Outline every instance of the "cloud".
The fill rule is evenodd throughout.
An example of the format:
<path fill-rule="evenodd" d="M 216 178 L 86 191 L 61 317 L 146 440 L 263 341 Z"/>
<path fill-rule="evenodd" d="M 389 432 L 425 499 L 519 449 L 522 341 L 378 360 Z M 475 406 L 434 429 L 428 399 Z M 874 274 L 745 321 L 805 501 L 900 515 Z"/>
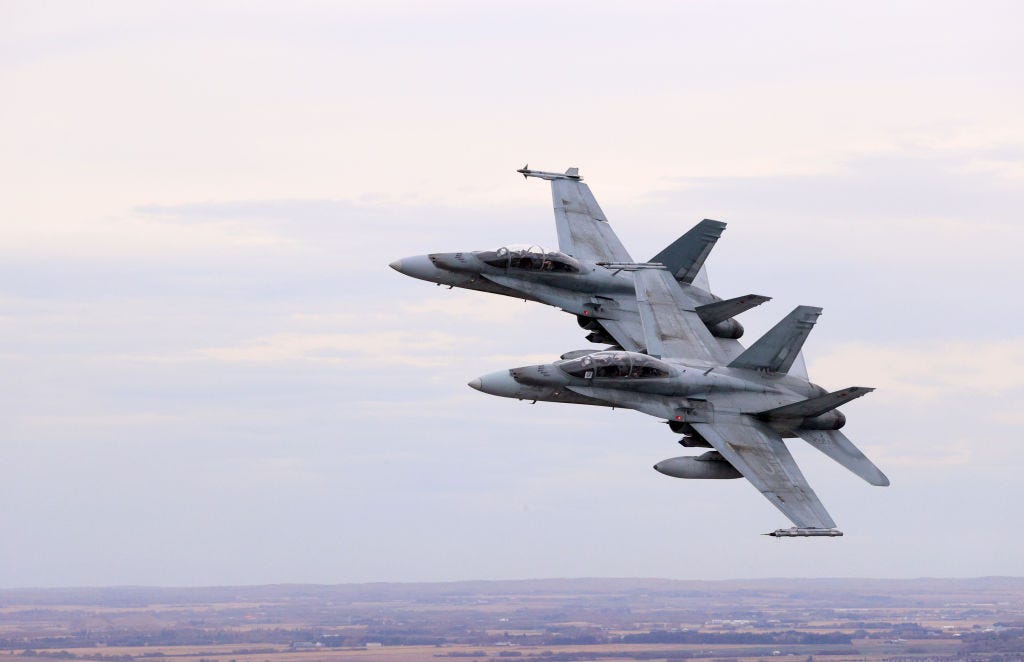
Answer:
<path fill-rule="evenodd" d="M 867 154 L 849 156 L 830 169 L 809 174 L 756 176 L 692 177 L 676 179 L 674 188 L 650 193 L 647 207 L 671 209 L 694 209 L 745 224 L 742 230 L 777 239 L 799 232 L 804 252 L 809 242 L 841 242 L 862 259 L 885 260 L 894 259 L 939 262 L 952 254 L 967 262 L 991 259 L 993 254 L 1009 255 L 1008 246 L 1024 241 L 1024 227 L 1018 222 L 1024 212 L 1024 192 L 1019 175 L 1020 163 L 1008 157 L 1021 148 L 1021 142 L 975 149 L 944 149 L 913 146 L 897 146 Z M 985 244 L 985 252 L 968 250 L 966 242 L 973 239 Z"/>
<path fill-rule="evenodd" d="M 286 333 L 249 339 L 236 345 L 201 349 L 189 356 L 175 357 L 136 357 L 125 355 L 116 358 L 123 360 L 164 361 L 185 361 L 202 358 L 225 362 L 251 363 L 306 362 L 358 367 L 378 371 L 385 368 L 435 368 L 449 365 L 456 354 L 462 360 L 477 359 L 481 365 L 501 365 L 516 366 L 552 362 L 558 356 L 547 353 L 528 354 L 511 352 L 495 353 L 481 351 L 486 343 L 468 337 L 436 332 L 372 331 L 361 333 Z"/>
<path fill-rule="evenodd" d="M 466 340 L 451 335 L 429 331 L 418 332 L 368 331 L 366 332 L 322 334 L 284 333 L 255 338 L 234 346 L 217 347 L 198 350 L 196 355 L 221 361 L 244 362 L 310 361 L 345 365 L 372 361 L 380 364 L 426 366 L 444 365 L 443 355 L 452 351 Z"/>
<path fill-rule="evenodd" d="M 1010 410 L 1004 410 L 996 411 L 992 417 L 995 421 L 1009 425 L 1021 427 L 1024 426 L 1024 407 L 1021 407 Z"/>
<path fill-rule="evenodd" d="M 359 3 L 225 9 L 132 4 L 91 10 L 18 9 L 0 62 L 6 154 L 0 255 L 2 396 L 9 409 L 0 473 L 0 531 L 0 583 L 88 583 L 322 581 L 588 573 L 678 573 L 680 544 L 704 560 L 704 575 L 832 573 L 901 574 L 945 570 L 965 543 L 978 573 L 1020 571 L 1020 559 L 992 556 L 990 523 L 1019 517 L 1019 475 L 1020 348 L 1023 223 L 1019 6 L 979 12 L 967 6 L 900 5 L 868 14 L 853 5 L 694 3 L 589 6 L 432 4 L 402 2 L 382 8 Z M 759 546 L 750 533 L 779 515 L 750 487 L 733 480 L 710 486 L 658 477 L 649 466 L 680 451 L 662 423 L 637 413 L 490 398 L 465 386 L 473 376 L 588 346 L 572 317 L 543 306 L 458 290 L 450 292 L 395 274 L 386 264 L 410 254 L 556 241 L 548 186 L 513 174 L 524 161 L 549 170 L 578 165 L 633 256 L 646 259 L 706 215 L 732 223 L 711 259 L 712 282 L 723 297 L 757 291 L 777 298 L 742 318 L 752 339 L 797 303 L 821 304 L 827 313 L 807 344 L 814 379 L 838 387 L 858 382 L 881 390 L 849 406 L 849 432 L 880 464 L 901 467 L 890 490 L 850 489 L 848 473 L 808 447 L 800 464 L 833 513 L 854 524 L 846 555 Z M 939 550 L 927 560 L 892 555 L 893 545 L 857 545 L 865 533 Z M 944 536 L 945 509 L 964 514 L 964 536 Z M 524 56 L 560 57 L 564 67 L 523 67 Z M 485 555 L 465 541 L 497 540 Z M 337 531 L 360 531 L 373 549 Z M 126 563 L 110 564 L 111 540 Z"/>
<path fill-rule="evenodd" d="M 878 445 L 864 448 L 876 464 L 886 468 L 912 469 L 917 472 L 941 469 L 954 469 L 971 465 L 979 459 L 969 440 L 961 440 L 943 447 L 931 447 L 927 453 L 918 452 L 901 455 L 899 447 Z"/>
<path fill-rule="evenodd" d="M 149 204 L 136 206 L 131 210 L 132 214 L 162 223 L 188 225 L 207 224 L 220 224 L 234 226 L 290 227 L 322 230 L 329 227 L 347 226 L 350 222 L 378 223 L 394 220 L 396 210 L 405 207 L 429 206 L 427 202 L 414 195 L 363 194 L 350 199 L 264 199 L 211 201 L 176 204 Z"/>
<path fill-rule="evenodd" d="M 814 378 L 831 383 L 862 383 L 876 386 L 891 398 L 933 401 L 941 398 L 989 396 L 1000 397 L 1024 390 L 1024 372 L 1012 368 L 1024 364 L 1024 337 L 1000 341 L 904 343 L 898 342 L 886 346 L 861 343 L 847 343 L 834 348 L 828 354 L 810 360 L 810 368 Z"/>
<path fill-rule="evenodd" d="M 261 457 L 244 459 L 240 466 L 232 468 L 232 472 L 227 477 L 223 471 L 210 472 L 204 476 L 212 484 L 222 485 L 228 482 L 251 490 L 280 489 L 307 489 L 311 487 L 322 488 L 329 478 L 314 465 L 310 458 L 298 457 L 282 457 Z"/>

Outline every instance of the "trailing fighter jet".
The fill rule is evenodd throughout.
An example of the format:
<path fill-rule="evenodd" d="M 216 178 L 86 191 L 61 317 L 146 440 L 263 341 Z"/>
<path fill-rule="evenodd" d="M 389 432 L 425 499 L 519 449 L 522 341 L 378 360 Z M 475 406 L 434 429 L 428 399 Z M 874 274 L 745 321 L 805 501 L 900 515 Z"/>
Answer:
<path fill-rule="evenodd" d="M 872 485 L 889 485 L 888 479 L 840 430 L 846 418 L 835 408 L 874 389 L 855 386 L 830 393 L 790 370 L 822 309 L 801 305 L 747 349 L 733 357 L 709 331 L 673 274 L 662 266 L 646 265 L 634 271 L 635 294 L 647 352 L 597 351 L 574 352 L 555 363 L 504 370 L 472 380 L 468 385 L 485 393 L 512 398 L 630 408 L 668 421 L 674 430 L 686 434 L 680 444 L 714 449 L 697 457 L 675 457 L 656 464 L 654 469 L 672 477 L 698 479 L 725 479 L 745 477 L 796 526 L 767 533 L 774 537 L 843 536 L 803 476 L 782 437 L 800 437 Z"/>
<path fill-rule="evenodd" d="M 632 273 L 638 266 L 616 236 L 587 184 L 583 183 L 577 168 L 569 168 L 564 174 L 531 170 L 525 167 L 516 172 L 551 182 L 560 251 L 546 251 L 538 246 L 512 245 L 489 251 L 438 253 L 402 258 L 389 265 L 403 274 L 442 285 L 490 292 L 548 304 L 576 315 L 580 326 L 591 332 L 587 340 L 637 352 L 646 351 L 636 304 Z M 679 282 L 686 285 L 685 296 L 713 336 L 732 341 L 743 335 L 743 326 L 733 317 L 770 299 L 754 294 L 723 300 L 710 293 L 704 262 L 727 224 L 706 218 L 649 261 L 665 265 Z"/>

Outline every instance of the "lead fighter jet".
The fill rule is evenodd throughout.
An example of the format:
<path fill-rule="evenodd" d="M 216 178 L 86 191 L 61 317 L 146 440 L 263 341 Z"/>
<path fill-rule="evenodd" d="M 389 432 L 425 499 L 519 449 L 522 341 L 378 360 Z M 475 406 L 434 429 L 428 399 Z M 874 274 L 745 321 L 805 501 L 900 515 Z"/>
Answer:
<path fill-rule="evenodd" d="M 550 180 L 560 251 L 547 251 L 535 245 L 511 245 L 492 251 L 437 253 L 408 257 L 392 262 L 390 266 L 401 273 L 442 285 L 484 291 L 544 303 L 576 315 L 580 326 L 589 331 L 588 340 L 638 352 L 646 352 L 631 274 L 638 266 L 620 242 L 590 190 L 573 167 L 563 174 L 524 169 L 517 170 L 521 175 Z M 752 294 L 724 300 L 710 293 L 704 262 L 727 224 L 706 218 L 649 261 L 667 266 L 679 282 L 687 285 L 686 293 L 711 335 L 731 341 L 743 335 L 743 326 L 733 317 L 770 299 Z"/>
<path fill-rule="evenodd" d="M 807 380 L 799 352 L 822 309 L 801 305 L 745 351 L 730 332 L 717 334 L 700 309 L 721 304 L 703 288 L 692 285 L 714 240 L 704 242 L 700 258 L 679 266 L 680 243 L 693 255 L 692 235 L 701 224 L 648 263 L 615 262 L 613 276 L 630 273 L 631 297 L 617 288 L 609 298 L 619 315 L 611 320 L 600 318 L 601 329 L 617 343 L 607 351 L 581 350 L 565 354 L 555 363 L 517 368 L 486 375 L 470 382 L 471 387 L 490 394 L 511 398 L 630 408 L 668 421 L 673 431 L 684 433 L 682 445 L 713 448 L 699 457 L 673 457 L 654 466 L 660 473 L 679 478 L 723 479 L 745 477 L 796 526 L 767 533 L 775 537 L 834 536 L 842 535 L 795 463 L 782 438 L 798 436 L 874 486 L 890 484 L 885 475 L 839 431 L 846 418 L 835 408 L 872 390 L 856 386 L 831 393 Z M 552 181 L 560 243 L 565 256 L 582 255 L 596 267 L 608 267 L 608 254 L 628 257 L 575 168 L 562 175 L 522 169 L 518 172 Z M 519 255 L 519 261 L 552 254 L 527 251 Z M 511 256 L 505 266 L 511 272 Z"/>

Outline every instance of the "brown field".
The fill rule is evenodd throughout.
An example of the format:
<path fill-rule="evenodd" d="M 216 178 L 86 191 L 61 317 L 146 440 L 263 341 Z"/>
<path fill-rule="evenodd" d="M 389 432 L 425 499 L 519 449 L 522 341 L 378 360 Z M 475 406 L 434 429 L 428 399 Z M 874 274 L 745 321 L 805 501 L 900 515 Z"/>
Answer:
<path fill-rule="evenodd" d="M 299 651 L 289 650 L 288 646 L 278 646 L 255 652 L 232 645 L 222 646 L 147 647 L 143 653 L 138 647 L 100 647 L 63 649 L 82 658 L 90 656 L 132 656 L 138 659 L 172 658 L 183 662 L 202 659 L 214 662 L 312 662 L 320 660 L 371 660 L 375 662 L 466 660 L 544 658 L 546 652 L 561 654 L 600 654 L 603 660 L 633 660 L 636 653 L 663 653 L 669 657 L 680 652 L 701 653 L 704 659 L 726 658 L 744 660 L 764 660 L 766 655 L 743 655 L 752 648 L 766 648 L 762 646 L 727 645 L 600 644 L 584 646 L 544 646 L 508 647 L 459 645 L 439 646 L 392 646 L 375 648 Z M 920 649 L 923 655 L 952 655 L 958 647 L 949 643 L 923 640 L 910 640 L 899 645 L 887 644 L 881 645 L 855 640 L 854 646 L 859 652 L 847 655 L 837 652 L 828 655 L 827 660 L 834 661 L 877 659 L 903 654 L 910 648 Z M 801 659 L 830 647 L 825 646 L 809 646 L 799 653 Z M 480 656 L 448 657 L 452 652 L 464 654 L 480 652 Z M 522 657 L 498 657 L 511 651 L 522 653 Z M 605 657 L 616 652 L 623 655 Z"/>
<path fill-rule="evenodd" d="M 753 582 L 687 582 L 652 580 L 557 580 L 530 582 L 474 582 L 447 584 L 235 587 L 212 589 L 90 589 L 0 590 L 0 655 L 28 660 L 175 661 L 313 662 L 317 660 L 429 660 L 440 662 L 526 660 L 548 662 L 587 660 L 759 660 L 763 659 L 876 660 L 1024 660 L 1024 579 L 994 580 L 764 580 Z"/>

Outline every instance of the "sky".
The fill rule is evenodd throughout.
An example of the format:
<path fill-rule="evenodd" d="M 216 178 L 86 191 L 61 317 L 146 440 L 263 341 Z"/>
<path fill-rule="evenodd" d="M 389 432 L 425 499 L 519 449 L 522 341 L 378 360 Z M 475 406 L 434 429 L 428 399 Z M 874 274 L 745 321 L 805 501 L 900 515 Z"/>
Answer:
<path fill-rule="evenodd" d="M 606 576 L 699 579 L 773 577 L 953 577 L 1024 574 L 1024 263 L 1024 42 L 1018 37 L 1024 9 L 1018 2 L 363 2 L 6 2 L 0 8 L 0 587 L 368 582 Z M 730 223 L 708 263 L 713 291 L 724 297 L 761 293 L 774 300 L 742 316 L 750 342 L 799 303 L 825 308 L 805 348 L 812 380 L 826 387 L 875 386 L 877 391 L 844 407 L 847 434 L 889 475 L 891 487 L 873 488 L 797 439 L 792 453 L 846 537 L 777 541 L 757 534 L 790 524 L 745 481 L 684 481 L 657 474 L 651 465 L 684 452 L 663 423 L 635 412 L 494 398 L 466 387 L 473 377 L 589 347 L 572 317 L 537 304 L 430 285 L 388 269 L 395 258 L 431 252 L 492 249 L 510 243 L 557 245 L 548 185 L 514 173 L 523 164 L 550 171 L 577 166 L 635 258 L 651 257 L 703 217 Z"/>

